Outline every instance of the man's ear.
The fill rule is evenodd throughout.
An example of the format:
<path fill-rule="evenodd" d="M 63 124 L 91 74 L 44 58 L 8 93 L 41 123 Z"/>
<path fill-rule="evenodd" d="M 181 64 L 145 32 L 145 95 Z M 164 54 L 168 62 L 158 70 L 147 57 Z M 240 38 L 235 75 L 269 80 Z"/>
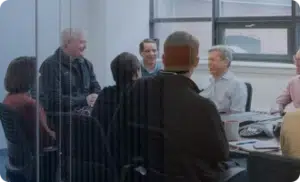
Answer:
<path fill-rule="evenodd" d="M 192 66 L 197 67 L 199 63 L 199 56 L 197 56 L 194 61 L 194 65 Z"/>
<path fill-rule="evenodd" d="M 165 67 L 165 55 L 163 53 L 162 58 L 162 62 Z"/>

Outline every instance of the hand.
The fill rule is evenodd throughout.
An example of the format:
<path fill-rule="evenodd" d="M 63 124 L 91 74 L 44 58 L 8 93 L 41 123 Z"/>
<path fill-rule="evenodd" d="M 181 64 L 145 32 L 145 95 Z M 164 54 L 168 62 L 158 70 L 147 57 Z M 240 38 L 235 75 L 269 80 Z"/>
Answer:
<path fill-rule="evenodd" d="M 278 114 L 282 112 L 279 110 L 271 109 L 270 112 L 271 115 Z"/>
<path fill-rule="evenodd" d="M 271 115 L 276 114 L 280 114 L 284 112 L 284 107 L 281 105 L 277 105 L 276 108 L 271 108 L 270 113 Z"/>
<path fill-rule="evenodd" d="M 88 95 L 86 99 L 87 99 L 87 102 L 90 107 L 93 107 L 97 99 L 98 95 L 98 94 L 93 93 L 89 95 Z"/>
<path fill-rule="evenodd" d="M 56 133 L 54 131 L 50 130 L 49 132 L 48 130 L 49 135 L 55 140 L 56 140 Z"/>

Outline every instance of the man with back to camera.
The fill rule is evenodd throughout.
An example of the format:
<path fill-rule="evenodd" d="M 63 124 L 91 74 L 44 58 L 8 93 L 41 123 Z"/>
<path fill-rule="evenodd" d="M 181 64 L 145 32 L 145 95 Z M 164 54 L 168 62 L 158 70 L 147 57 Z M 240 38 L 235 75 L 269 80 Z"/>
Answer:
<path fill-rule="evenodd" d="M 166 182 L 214 182 L 219 181 L 221 175 L 219 166 L 220 162 L 225 161 L 229 158 L 229 146 L 222 125 L 220 116 L 213 102 L 199 95 L 200 90 L 197 86 L 190 78 L 198 64 L 199 57 L 198 53 L 199 49 L 199 41 L 189 33 L 181 31 L 177 31 L 168 36 L 164 44 L 164 53 L 163 57 L 164 69 L 155 76 L 139 79 L 121 101 L 119 110 L 116 115 L 112 134 L 113 138 L 120 138 L 118 147 L 112 147 L 116 151 L 122 151 L 113 155 L 118 157 L 118 163 L 120 168 L 129 163 L 134 156 L 143 156 L 144 160 L 148 170 L 145 181 Z M 128 181 L 134 182 L 136 178 L 132 177 Z"/>
<path fill-rule="evenodd" d="M 247 99 L 247 89 L 245 83 L 237 79 L 233 73 L 229 69 L 231 64 L 232 58 L 232 51 L 225 46 L 219 45 L 212 47 L 209 51 L 208 62 L 208 66 L 211 76 L 210 81 L 210 85 L 205 89 L 201 93 L 201 95 L 212 100 L 216 104 L 217 108 L 220 113 L 226 113 L 245 112 L 245 110 Z"/>
<path fill-rule="evenodd" d="M 61 46 L 56 50 L 54 54 L 47 58 L 41 65 L 40 70 L 41 101 L 44 105 L 47 111 L 61 111 L 68 112 L 78 108 L 81 108 L 87 106 L 93 106 L 101 89 L 99 83 L 97 82 L 92 63 L 83 57 L 83 54 L 86 47 L 86 41 L 83 32 L 78 29 L 67 28 L 61 34 Z"/>
<path fill-rule="evenodd" d="M 140 54 L 142 57 L 142 65 L 141 69 L 142 73 L 142 76 L 152 76 L 157 74 L 162 68 L 162 67 L 161 63 L 157 62 L 157 45 L 155 41 L 151 39 L 145 39 L 139 44 L 139 48 Z"/>

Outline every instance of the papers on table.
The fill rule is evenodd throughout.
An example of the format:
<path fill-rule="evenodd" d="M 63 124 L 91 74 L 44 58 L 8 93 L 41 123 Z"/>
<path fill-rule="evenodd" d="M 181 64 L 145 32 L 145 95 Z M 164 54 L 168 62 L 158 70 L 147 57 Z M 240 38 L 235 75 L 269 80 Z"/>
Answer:
<path fill-rule="evenodd" d="M 249 152 L 253 151 L 264 152 L 276 151 L 280 150 L 280 146 L 279 146 L 278 142 L 277 142 L 273 140 L 269 140 L 263 141 L 254 139 L 252 140 L 242 140 L 233 142 L 229 142 L 229 144 L 232 150 L 240 150 Z"/>
<path fill-rule="evenodd" d="M 254 112 L 243 112 L 243 113 L 225 114 L 221 115 L 222 122 L 223 121 L 230 121 L 230 120 L 242 122 L 247 121 L 252 121 L 256 122 L 263 121 L 271 121 L 280 119 L 283 117 L 276 115 L 272 115 L 260 113 Z"/>

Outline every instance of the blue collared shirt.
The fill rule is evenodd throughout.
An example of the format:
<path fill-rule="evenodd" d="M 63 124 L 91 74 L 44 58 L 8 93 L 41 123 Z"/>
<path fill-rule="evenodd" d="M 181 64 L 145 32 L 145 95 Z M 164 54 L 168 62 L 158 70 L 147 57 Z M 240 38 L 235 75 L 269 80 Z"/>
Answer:
<path fill-rule="evenodd" d="M 162 71 L 162 66 L 161 62 L 156 62 L 155 67 L 152 71 L 148 71 L 144 66 L 143 61 L 141 63 L 141 70 L 143 78 L 145 76 L 149 76 L 156 75 L 161 69 Z"/>
<path fill-rule="evenodd" d="M 219 112 L 231 113 L 232 112 L 244 112 L 245 110 L 247 99 L 247 89 L 245 83 L 237 79 L 233 73 L 229 71 L 228 70 L 221 78 L 217 79 L 217 80 L 212 77 L 210 79 L 210 85 L 200 93 L 202 96 L 210 99 L 214 102 Z"/>

